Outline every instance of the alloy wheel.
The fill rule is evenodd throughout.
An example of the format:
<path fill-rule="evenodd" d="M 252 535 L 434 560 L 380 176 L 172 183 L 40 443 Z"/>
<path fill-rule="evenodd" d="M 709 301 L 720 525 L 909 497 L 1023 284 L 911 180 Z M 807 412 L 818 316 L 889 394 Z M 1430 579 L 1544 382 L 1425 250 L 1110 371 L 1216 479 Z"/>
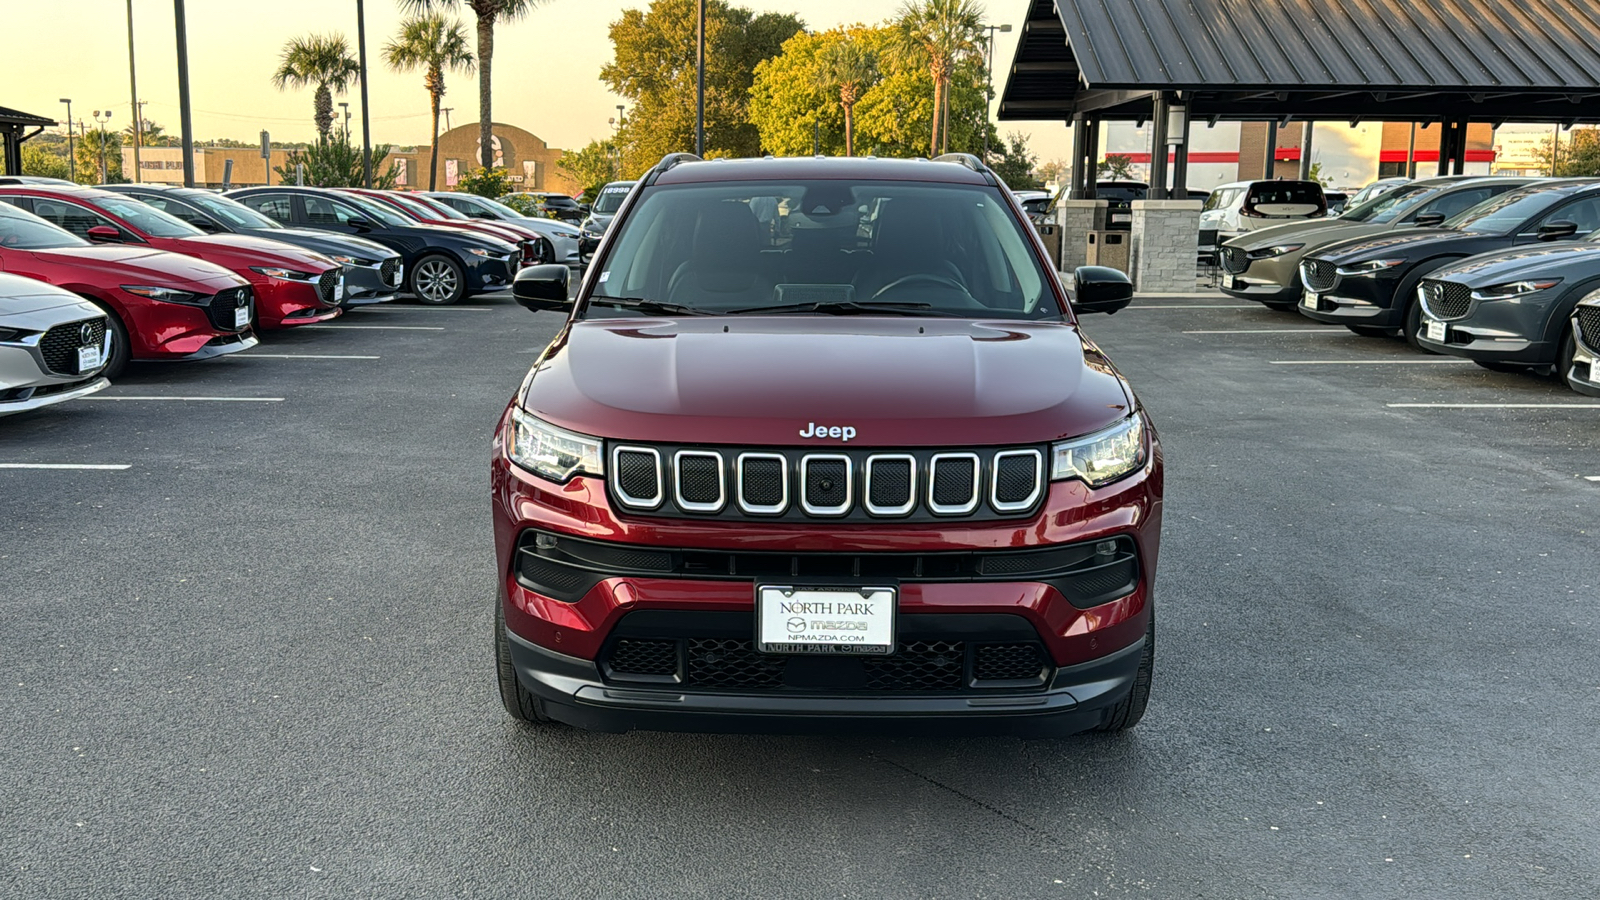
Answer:
<path fill-rule="evenodd" d="M 421 264 L 417 270 L 414 283 L 417 294 L 426 302 L 437 303 L 447 303 L 455 296 L 459 286 L 459 277 L 451 264 L 443 260 L 430 260 Z"/>

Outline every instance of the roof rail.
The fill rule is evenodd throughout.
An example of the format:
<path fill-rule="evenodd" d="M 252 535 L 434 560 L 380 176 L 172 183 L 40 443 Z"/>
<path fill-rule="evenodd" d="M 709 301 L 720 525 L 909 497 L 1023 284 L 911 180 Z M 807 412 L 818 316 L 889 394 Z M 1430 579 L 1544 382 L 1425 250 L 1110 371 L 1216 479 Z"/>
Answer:
<path fill-rule="evenodd" d="M 699 162 L 704 160 L 696 154 L 685 152 L 669 153 L 647 173 L 646 180 L 653 183 L 659 175 L 663 174 L 680 164 L 686 162 Z"/>
<path fill-rule="evenodd" d="M 979 173 L 989 173 L 989 169 L 979 158 L 972 154 L 964 153 L 946 153 L 933 158 L 934 162 L 944 162 L 957 163 Z"/>

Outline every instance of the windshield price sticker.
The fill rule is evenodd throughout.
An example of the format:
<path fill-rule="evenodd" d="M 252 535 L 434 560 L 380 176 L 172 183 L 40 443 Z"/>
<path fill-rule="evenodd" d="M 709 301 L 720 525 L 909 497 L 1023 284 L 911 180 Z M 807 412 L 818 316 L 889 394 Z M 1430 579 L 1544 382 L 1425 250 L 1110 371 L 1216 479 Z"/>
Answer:
<path fill-rule="evenodd" d="M 895 615 L 897 602 L 896 589 L 891 587 L 804 587 L 761 585 L 757 591 L 757 644 L 762 653 L 839 653 L 886 655 L 893 652 Z"/>

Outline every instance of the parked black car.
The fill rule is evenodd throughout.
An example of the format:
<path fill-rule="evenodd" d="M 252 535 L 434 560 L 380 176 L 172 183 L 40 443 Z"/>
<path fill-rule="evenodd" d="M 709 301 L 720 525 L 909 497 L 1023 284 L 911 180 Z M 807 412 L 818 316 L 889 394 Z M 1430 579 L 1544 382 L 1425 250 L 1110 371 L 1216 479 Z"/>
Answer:
<path fill-rule="evenodd" d="M 402 257 L 386 246 L 364 238 L 318 230 L 288 227 L 235 200 L 210 191 L 177 186 L 142 183 L 103 185 L 101 189 L 134 197 L 208 233 L 234 233 L 275 240 L 323 254 L 342 264 L 346 290 L 345 298 L 340 305 L 347 307 L 385 302 L 394 299 L 403 283 L 404 266 Z"/>
<path fill-rule="evenodd" d="M 580 255 L 587 260 L 594 253 L 612 221 L 636 183 L 635 181 L 620 181 L 606 184 L 600 189 L 588 215 L 582 222 L 580 237 Z"/>
<path fill-rule="evenodd" d="M 1419 338 L 1424 348 L 1471 359 L 1485 367 L 1497 370 L 1533 369 L 1545 373 L 1565 373 L 1571 369 L 1575 352 L 1572 318 L 1579 301 L 1600 292 L 1600 232 L 1581 242 L 1522 248 L 1477 256 L 1423 279 L 1419 288 L 1422 325 Z"/>
<path fill-rule="evenodd" d="M 518 247 L 488 236 L 449 227 L 416 223 L 372 200 L 328 189 L 288 186 L 237 189 L 225 195 L 282 224 L 363 237 L 393 249 L 403 257 L 407 290 L 425 304 L 452 304 L 468 296 L 502 288 L 510 283 L 518 264 Z"/>
<path fill-rule="evenodd" d="M 1399 330 L 1420 350 L 1421 311 L 1416 292 L 1422 279 L 1469 256 L 1531 244 L 1572 239 L 1600 229 L 1600 184 L 1590 179 L 1541 182 L 1502 194 L 1471 208 L 1436 227 L 1422 227 L 1378 238 L 1355 239 L 1330 245 L 1303 259 L 1299 270 L 1306 292 L 1298 310 L 1316 321 L 1348 326 L 1354 333 L 1371 336 L 1390 335 Z"/>

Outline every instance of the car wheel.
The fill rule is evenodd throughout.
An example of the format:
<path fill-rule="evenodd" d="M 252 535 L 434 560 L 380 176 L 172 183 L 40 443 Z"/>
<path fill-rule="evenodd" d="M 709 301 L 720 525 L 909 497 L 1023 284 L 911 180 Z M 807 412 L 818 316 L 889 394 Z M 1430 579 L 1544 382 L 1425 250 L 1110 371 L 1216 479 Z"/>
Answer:
<path fill-rule="evenodd" d="M 503 705 L 510 716 L 522 722 L 540 725 L 553 724 L 553 720 L 543 713 L 539 699 L 523 687 L 512 663 L 502 603 L 497 597 L 495 604 L 496 609 L 495 624 L 495 655 L 498 686 Z"/>
<path fill-rule="evenodd" d="M 421 258 L 411 270 L 409 289 L 419 302 L 430 305 L 450 305 L 459 302 L 466 293 L 466 281 L 464 271 L 459 263 L 447 256 L 439 254 L 431 254 Z"/>
<path fill-rule="evenodd" d="M 1394 337 L 1399 335 L 1399 329 L 1375 326 L 1347 325 L 1346 327 L 1352 332 L 1360 336 L 1377 338 L 1378 337 Z"/>
<path fill-rule="evenodd" d="M 1561 344 L 1556 363 L 1555 376 L 1558 380 L 1572 388 L 1572 383 L 1569 376 L 1575 364 L 1576 348 L 1575 337 L 1570 325 Z"/>
<path fill-rule="evenodd" d="M 114 380 L 124 372 L 131 357 L 131 345 L 127 330 L 116 313 L 95 301 L 95 304 L 106 316 L 111 337 L 111 344 L 106 363 L 101 372 L 101 376 Z"/>
<path fill-rule="evenodd" d="M 1155 619 L 1153 609 L 1147 629 L 1144 646 L 1134 684 L 1126 697 L 1110 709 L 1104 722 L 1094 730 L 1100 732 L 1123 732 L 1131 729 L 1139 723 L 1145 713 L 1150 695 L 1156 642 L 1155 637 Z"/>
<path fill-rule="evenodd" d="M 1415 349 L 1426 354 L 1439 355 L 1438 351 L 1429 348 L 1421 343 L 1420 338 L 1423 327 L 1421 305 L 1420 301 L 1413 296 L 1406 311 L 1403 331 L 1406 341 Z"/>

